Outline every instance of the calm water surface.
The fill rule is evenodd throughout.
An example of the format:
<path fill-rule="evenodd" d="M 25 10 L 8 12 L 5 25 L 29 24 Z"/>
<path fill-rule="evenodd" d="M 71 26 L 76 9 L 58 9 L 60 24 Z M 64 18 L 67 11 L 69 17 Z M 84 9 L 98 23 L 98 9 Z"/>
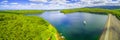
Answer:
<path fill-rule="evenodd" d="M 42 13 L 44 14 L 37 15 L 35 16 L 39 16 L 42 17 L 52 24 L 54 27 L 55 25 L 55 27 L 62 36 L 65 36 L 63 37 L 67 40 L 98 40 L 101 34 L 102 34 L 102 30 L 104 29 L 105 23 L 107 19 L 108 16 L 106 15 L 94 14 L 86 13 L 78 12 L 69 14 L 65 14 L 61 13 L 58 11 L 48 11 L 46 12 Z M 84 23 L 85 20 L 86 23 Z"/>

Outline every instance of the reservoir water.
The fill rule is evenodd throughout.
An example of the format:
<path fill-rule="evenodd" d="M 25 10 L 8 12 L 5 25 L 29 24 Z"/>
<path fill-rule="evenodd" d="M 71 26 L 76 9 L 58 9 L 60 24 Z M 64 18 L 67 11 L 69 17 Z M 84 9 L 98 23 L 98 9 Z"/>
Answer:
<path fill-rule="evenodd" d="M 99 40 L 100 37 L 104 28 L 106 21 L 108 16 L 107 15 L 93 14 L 88 13 L 78 12 L 68 14 L 60 13 L 60 11 L 46 11 L 48 12 L 44 12 L 44 13 L 39 15 L 35 15 L 35 16 L 39 16 L 42 17 L 53 25 L 63 37 L 64 38 L 67 40 Z"/>

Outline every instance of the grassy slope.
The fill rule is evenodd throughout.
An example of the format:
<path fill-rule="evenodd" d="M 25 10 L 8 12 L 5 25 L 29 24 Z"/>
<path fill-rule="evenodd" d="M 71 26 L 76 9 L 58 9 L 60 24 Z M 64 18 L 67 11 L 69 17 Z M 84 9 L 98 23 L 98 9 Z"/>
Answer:
<path fill-rule="evenodd" d="M 110 13 L 117 16 L 117 18 L 119 18 L 120 20 L 120 10 L 116 9 L 118 10 L 111 10 L 107 9 L 95 8 L 77 8 L 75 9 L 69 9 L 61 10 L 61 12 L 66 14 L 76 12 L 83 12 L 92 13 L 96 13 L 109 14 Z"/>
<path fill-rule="evenodd" d="M 44 10 L 0 10 L 0 13 L 8 13 L 21 14 L 40 14 L 44 12 Z"/>
<path fill-rule="evenodd" d="M 54 27 L 52 26 L 47 22 L 43 19 L 38 17 L 32 16 L 26 16 L 14 14 L 0 14 L 0 40 L 47 40 L 52 39 L 56 40 L 55 35 L 57 32 L 55 29 L 56 28 L 52 28 Z"/>

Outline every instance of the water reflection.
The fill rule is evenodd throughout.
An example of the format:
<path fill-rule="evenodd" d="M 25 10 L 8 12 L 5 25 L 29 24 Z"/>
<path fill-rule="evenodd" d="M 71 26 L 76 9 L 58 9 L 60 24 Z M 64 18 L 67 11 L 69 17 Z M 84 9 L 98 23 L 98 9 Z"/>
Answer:
<path fill-rule="evenodd" d="M 46 12 L 41 15 L 38 16 L 40 16 L 47 20 L 48 21 L 55 26 L 57 30 L 61 33 L 62 33 L 62 34 L 64 37 L 65 38 L 68 40 L 98 40 L 100 36 L 100 34 L 101 34 L 105 24 L 107 17 L 106 15 L 92 14 L 86 13 L 82 13 L 78 12 L 70 14 L 65 14 L 61 13 L 58 11 L 50 11 Z M 85 26 L 84 22 L 85 20 L 86 24 Z"/>

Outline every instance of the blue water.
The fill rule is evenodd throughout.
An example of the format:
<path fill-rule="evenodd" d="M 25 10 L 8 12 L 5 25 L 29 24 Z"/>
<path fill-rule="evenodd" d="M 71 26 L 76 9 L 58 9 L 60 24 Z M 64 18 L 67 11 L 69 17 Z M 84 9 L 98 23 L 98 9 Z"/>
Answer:
<path fill-rule="evenodd" d="M 107 19 L 107 15 L 93 14 L 87 13 L 75 12 L 77 13 L 65 14 L 61 13 L 58 11 L 48 11 L 40 15 L 37 15 L 41 17 L 42 17 L 52 24 L 58 31 L 62 36 L 65 36 L 63 37 L 67 40 L 99 40 L 100 36 L 101 35 L 105 25 L 105 23 Z M 83 23 L 83 21 L 86 21 L 86 24 Z"/>

